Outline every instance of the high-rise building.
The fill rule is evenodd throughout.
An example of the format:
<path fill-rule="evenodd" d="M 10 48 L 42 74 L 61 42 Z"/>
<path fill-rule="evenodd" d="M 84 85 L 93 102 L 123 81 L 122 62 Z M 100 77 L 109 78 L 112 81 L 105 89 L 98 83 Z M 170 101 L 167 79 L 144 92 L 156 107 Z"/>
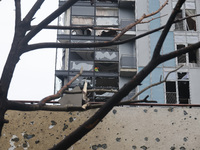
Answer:
<path fill-rule="evenodd" d="M 88 89 L 93 89 L 118 90 L 127 82 L 149 62 L 156 44 L 162 31 L 158 31 L 137 40 L 123 44 L 104 47 L 88 48 L 76 48 L 58 49 L 57 53 L 56 86 L 65 84 L 73 78 L 80 70 L 83 66 L 83 74 L 70 86 L 69 90 L 77 86 L 83 87 L 86 80 L 88 84 Z M 166 0 L 80 0 L 68 10 L 60 16 L 58 25 L 75 27 L 78 26 L 84 27 L 82 29 L 58 30 L 58 42 L 85 43 L 102 42 L 112 40 L 121 29 L 134 22 L 144 14 L 149 14 L 159 9 Z M 137 99 L 142 99 L 148 95 L 150 100 L 156 100 L 162 104 L 166 103 L 177 104 L 193 104 L 200 103 L 198 99 L 200 96 L 200 83 L 199 74 L 200 76 L 199 50 L 197 49 L 159 65 L 145 80 L 124 99 L 130 99 L 135 93 L 152 84 L 158 82 L 165 77 L 167 73 L 182 65 L 184 65 L 181 69 L 170 74 L 167 82 L 151 88 L 140 95 Z M 200 37 L 198 23 L 200 23 L 200 18 L 199 17 L 188 18 L 180 22 L 173 25 L 169 32 L 161 50 L 161 54 L 165 54 L 179 49 L 199 41 Z M 123 35 L 120 39 L 121 40 L 136 36 L 164 25 L 169 17 L 178 0 L 169 0 L 168 4 L 160 12 L 154 16 L 152 21 L 144 23 L 152 18 L 145 19 L 144 22 L 135 26 Z M 179 19 L 200 13 L 200 1 L 192 0 L 187 0 L 176 18 Z M 109 91 L 95 91 L 88 93 L 88 98 L 92 101 L 105 101 L 114 94 Z M 59 5 L 61 5 L 66 1 L 60 1 Z"/>

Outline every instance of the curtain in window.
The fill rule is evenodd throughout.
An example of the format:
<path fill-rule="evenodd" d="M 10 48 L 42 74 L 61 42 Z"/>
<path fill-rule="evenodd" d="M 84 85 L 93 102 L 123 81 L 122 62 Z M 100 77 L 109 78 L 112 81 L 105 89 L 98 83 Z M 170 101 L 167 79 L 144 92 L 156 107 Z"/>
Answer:
<path fill-rule="evenodd" d="M 187 30 L 192 30 L 196 31 L 196 22 L 195 18 L 188 18 L 187 20 L 186 18 L 187 26 Z M 186 9 L 185 12 L 186 17 L 190 16 L 195 15 L 195 10 L 193 9 Z"/>

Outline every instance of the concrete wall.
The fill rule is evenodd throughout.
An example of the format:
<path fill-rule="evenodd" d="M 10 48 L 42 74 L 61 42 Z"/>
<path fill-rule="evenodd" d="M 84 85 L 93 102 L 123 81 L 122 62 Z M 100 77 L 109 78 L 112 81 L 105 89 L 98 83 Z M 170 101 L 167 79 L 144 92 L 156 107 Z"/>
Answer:
<path fill-rule="evenodd" d="M 200 149 L 200 118 L 199 116 L 200 112 L 199 108 L 179 107 L 128 107 L 130 108 L 122 107 L 115 107 L 96 128 L 81 140 L 74 145 L 70 150 L 101 150 L 105 149 L 112 150 L 148 150 L 146 149 L 155 150 L 173 150 L 177 149 L 186 150 L 196 150 Z M 5 118 L 10 120 L 10 123 L 5 125 L 2 136 L 0 139 L 0 150 L 36 150 L 45 150 L 57 143 L 77 127 L 85 120 L 97 110 L 91 110 L 83 113 L 79 112 L 68 113 L 70 112 L 46 112 L 42 111 L 32 112 L 28 112 L 8 111 Z"/>

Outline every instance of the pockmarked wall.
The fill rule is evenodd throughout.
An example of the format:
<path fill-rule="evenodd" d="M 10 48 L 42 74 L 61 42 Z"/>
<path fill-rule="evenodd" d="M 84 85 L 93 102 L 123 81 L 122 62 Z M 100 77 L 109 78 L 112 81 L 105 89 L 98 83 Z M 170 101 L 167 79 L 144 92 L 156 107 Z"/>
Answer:
<path fill-rule="evenodd" d="M 144 150 L 200 150 L 200 108 L 194 107 L 193 108 L 185 107 L 115 107 L 100 123 L 97 127 L 88 134 L 69 149 L 70 150 Z M 30 112 L 8 111 L 6 115 L 6 119 L 10 120 L 10 123 L 4 126 L 2 136 L 0 139 L 0 150 L 44 150 L 50 148 L 61 140 L 91 116 L 97 110 L 92 110 L 85 112 L 48 112 L 44 111 Z"/>

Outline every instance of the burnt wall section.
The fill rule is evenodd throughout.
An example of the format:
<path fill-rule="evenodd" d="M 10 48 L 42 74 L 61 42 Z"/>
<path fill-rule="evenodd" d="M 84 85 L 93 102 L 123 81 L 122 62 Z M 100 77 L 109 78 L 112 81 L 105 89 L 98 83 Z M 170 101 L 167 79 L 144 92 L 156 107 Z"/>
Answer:
<path fill-rule="evenodd" d="M 71 149 L 92 150 L 101 150 L 106 149 L 110 150 L 117 149 L 122 149 L 133 150 L 140 149 L 144 150 L 153 149 L 164 149 L 168 150 L 183 149 L 192 149 L 196 150 L 200 149 L 199 140 L 200 142 L 200 112 L 199 108 L 179 107 L 115 107 L 99 125 L 92 131 L 74 145 Z M 0 149 L 22 150 L 21 149 L 33 150 L 37 149 L 42 150 L 48 149 L 61 140 L 92 115 L 97 110 L 92 110 L 85 112 L 46 112 L 42 111 L 34 112 L 30 112 L 8 111 L 5 117 L 11 122 L 5 125 L 0 140 Z"/>

